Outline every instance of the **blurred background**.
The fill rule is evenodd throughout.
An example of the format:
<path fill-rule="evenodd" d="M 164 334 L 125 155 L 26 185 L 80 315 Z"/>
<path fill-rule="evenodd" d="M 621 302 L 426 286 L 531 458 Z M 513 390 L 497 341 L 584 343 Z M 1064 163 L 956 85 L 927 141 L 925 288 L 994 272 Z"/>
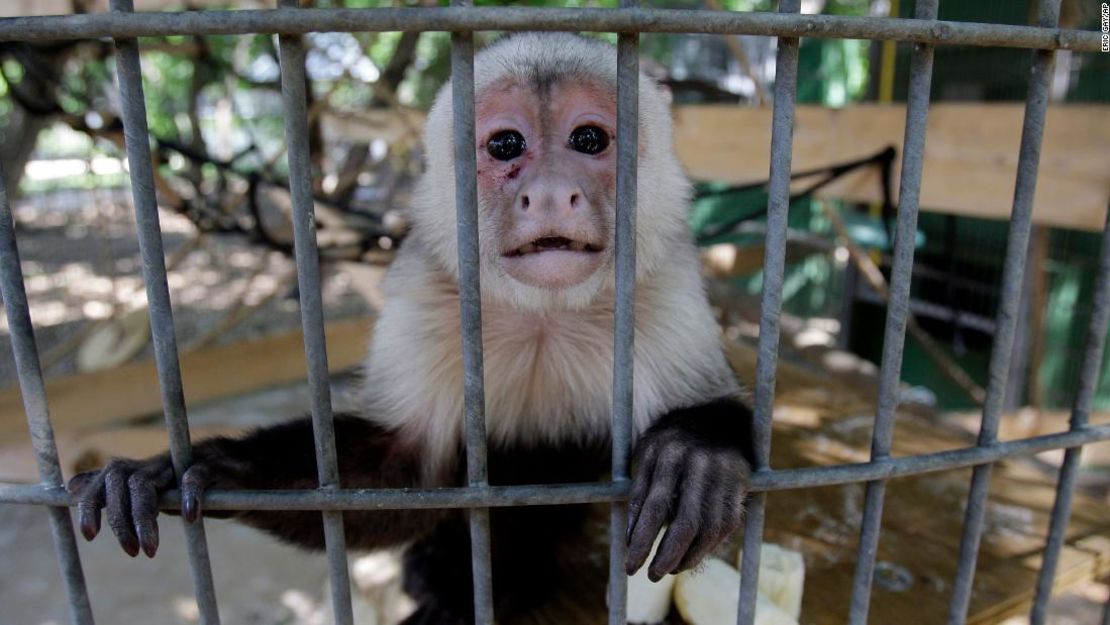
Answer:
<path fill-rule="evenodd" d="M 276 37 L 255 35 L 142 38 L 144 85 L 174 312 L 194 439 L 304 415 L 307 405 L 295 274 Z M 0 159 L 13 205 L 25 279 L 66 475 L 98 466 L 111 456 L 147 456 L 166 447 L 128 183 L 111 40 L 40 44 L 0 43 Z M 783 352 L 776 405 L 775 468 L 867 460 L 880 363 L 911 45 L 888 42 L 805 39 L 801 43 L 783 326 Z M 992 344 L 1031 53 L 1025 49 L 937 47 L 900 408 L 895 455 L 959 448 L 974 442 Z M 449 34 L 431 33 L 325 33 L 308 35 L 310 145 L 335 403 L 350 406 L 372 317 L 383 301 L 377 286 L 406 230 L 403 208 L 422 165 L 420 137 L 424 113 L 449 72 Z M 1017 342 L 1007 383 L 1002 439 L 1066 430 L 1084 343 L 1110 186 L 1110 54 L 1057 53 Z M 754 378 L 776 42 L 771 38 L 643 34 L 641 65 L 674 93 L 677 151 L 696 188 L 689 224 L 700 245 L 730 359 L 745 380 Z M 950 590 L 968 471 L 893 481 L 880 553 L 873 622 L 940 622 Z M 1047 453 L 996 472 L 970 622 L 1024 624 L 1061 453 Z M 326 623 L 325 565 L 321 557 L 298 553 L 242 528 L 215 522 L 210 533 L 217 584 L 228 623 Z M 804 553 L 808 571 L 801 623 L 841 623 L 847 602 L 864 487 L 849 485 L 769 497 L 768 538 Z M 94 606 L 102 622 L 190 623 L 196 620 L 180 532 L 167 530 L 158 560 L 130 562 L 106 536 L 83 546 Z M 1087 448 L 1053 616 L 1055 623 L 1095 623 L 1110 575 L 1110 444 Z M 65 621 L 65 608 L 41 510 L 0 504 L 0 551 L 22 565 L 0 569 L 0 622 L 42 624 Z M 5 319 L 0 317 L 0 482 L 36 481 Z M 364 622 L 391 622 L 397 592 L 395 559 L 352 558 Z M 942 1 L 939 19 L 1029 25 L 1034 10 L 1029 0 Z M 803 0 L 803 13 L 912 17 L 913 0 Z M 104 0 L 7 0 L 0 16 L 103 12 Z M 270 1 L 136 0 L 137 10 L 272 9 Z M 775 3 L 762 0 L 681 0 L 647 4 L 671 8 L 769 11 Z M 1062 27 L 1098 30 L 1098 2 L 1063 0 Z M 437 6 L 437 1 L 315 0 L 315 7 Z M 1092 422 L 1110 421 L 1110 367 L 1103 366 Z M 475 2 L 480 6 L 612 7 L 616 2 Z M 480 32 L 479 44 L 500 35 Z"/>

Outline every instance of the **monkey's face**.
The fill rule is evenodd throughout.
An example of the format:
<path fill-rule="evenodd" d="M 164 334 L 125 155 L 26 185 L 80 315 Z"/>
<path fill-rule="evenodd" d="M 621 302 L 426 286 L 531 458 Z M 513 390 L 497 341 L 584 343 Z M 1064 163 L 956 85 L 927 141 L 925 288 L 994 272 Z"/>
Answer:
<path fill-rule="evenodd" d="M 475 56 L 475 105 L 480 265 L 483 298 L 518 308 L 540 311 L 610 305 L 613 286 L 616 156 L 616 49 L 601 41 L 571 34 L 522 33 L 500 40 Z M 659 269 L 697 262 L 686 220 L 689 186 L 673 151 L 670 95 L 644 74 L 639 75 L 638 155 L 636 209 L 636 280 L 642 284 Z M 413 225 L 408 244 L 418 248 L 447 273 L 458 276 L 452 89 L 449 83 L 439 93 L 425 124 L 426 171 L 418 186 L 409 213 Z"/>
<path fill-rule="evenodd" d="M 612 259 L 616 158 L 615 130 L 616 126 L 615 94 L 610 86 L 590 81 L 562 81 L 538 87 L 507 80 L 488 86 L 476 100 L 476 148 L 480 222 L 489 244 L 483 251 L 485 270 L 497 273 L 510 283 L 504 286 L 521 298 L 538 289 L 553 294 L 589 296 L 599 289 Z"/>

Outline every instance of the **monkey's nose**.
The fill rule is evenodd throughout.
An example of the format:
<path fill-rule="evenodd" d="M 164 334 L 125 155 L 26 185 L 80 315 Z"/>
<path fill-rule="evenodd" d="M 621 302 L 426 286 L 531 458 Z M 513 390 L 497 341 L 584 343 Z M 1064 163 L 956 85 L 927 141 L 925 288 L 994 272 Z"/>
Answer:
<path fill-rule="evenodd" d="M 581 191 L 576 185 L 564 184 L 540 184 L 531 186 L 519 194 L 516 204 L 516 208 L 519 212 L 535 216 L 539 214 L 549 214 L 553 216 L 567 216 L 582 209 L 585 203 Z"/>

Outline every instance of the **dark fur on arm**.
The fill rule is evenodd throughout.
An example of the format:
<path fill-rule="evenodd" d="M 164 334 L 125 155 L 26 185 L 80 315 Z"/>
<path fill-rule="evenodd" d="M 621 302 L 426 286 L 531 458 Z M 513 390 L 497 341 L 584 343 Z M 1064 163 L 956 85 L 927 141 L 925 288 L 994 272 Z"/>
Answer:
<path fill-rule="evenodd" d="M 201 500 L 206 489 L 310 489 L 318 485 L 311 421 L 306 418 L 256 431 L 241 438 L 213 438 L 194 445 L 193 462 L 182 478 L 182 515 L 193 521 L 201 514 Z M 102 470 L 74 476 L 67 487 L 78 500 L 79 522 L 83 534 L 90 540 L 100 531 L 100 508 L 106 508 L 109 525 L 125 551 L 134 557 L 141 548 L 150 557 L 158 549 L 157 501 L 160 494 L 176 486 L 168 453 L 145 460 L 114 459 Z M 348 488 L 399 488 L 420 486 L 420 464 L 416 454 L 400 446 L 394 433 L 366 420 L 350 415 L 336 415 L 335 430 L 341 486 Z M 347 544 L 351 547 L 368 549 L 406 542 L 429 531 L 448 513 L 433 510 L 345 511 Z M 207 513 L 213 517 L 230 517 L 270 533 L 290 543 L 310 548 L 323 548 L 323 527 L 319 511 L 245 511 Z"/>
<path fill-rule="evenodd" d="M 626 567 L 630 575 L 643 565 L 660 530 L 669 524 L 649 569 L 649 576 L 654 582 L 666 574 L 692 568 L 721 541 L 740 525 L 752 458 L 752 413 L 742 402 L 727 398 L 670 412 L 658 420 L 638 441 L 633 456 L 634 473 L 629 506 L 629 547 Z"/>

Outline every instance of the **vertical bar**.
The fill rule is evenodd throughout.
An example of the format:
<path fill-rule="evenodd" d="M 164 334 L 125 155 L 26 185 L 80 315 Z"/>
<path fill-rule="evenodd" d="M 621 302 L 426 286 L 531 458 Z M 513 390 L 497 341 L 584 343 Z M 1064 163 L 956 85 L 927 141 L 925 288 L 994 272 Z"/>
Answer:
<path fill-rule="evenodd" d="M 179 479 L 191 463 L 191 447 L 170 298 L 166 277 L 165 262 L 155 193 L 138 44 L 135 38 L 116 39 L 117 65 L 126 148 L 144 278 L 147 294 L 154 351 L 174 471 Z M 184 523 L 191 574 L 202 625 L 218 625 L 219 619 L 203 520 L 193 523 Z M 119 13 L 133 12 L 133 0 L 111 0 L 111 11 Z"/>
<path fill-rule="evenodd" d="M 770 469 L 771 427 L 779 342 L 788 211 L 789 205 L 793 123 L 795 110 L 799 40 L 795 38 L 779 38 L 778 44 L 774 93 L 767 220 L 756 378 L 754 424 L 755 472 Z M 757 587 L 765 513 L 766 493 L 758 493 L 751 497 L 746 519 L 741 566 L 741 581 L 737 625 L 754 625 Z M 779 0 L 779 13 L 799 13 L 800 0 Z"/>
<path fill-rule="evenodd" d="M 454 143 L 460 306 L 464 384 L 465 431 L 468 484 L 473 487 L 487 487 L 487 439 L 485 421 L 484 372 L 480 286 L 475 138 L 473 33 L 468 32 L 453 32 L 451 48 L 451 71 Z M 476 625 L 493 625 L 489 508 L 474 508 L 469 511 L 475 620 Z M 469 0 L 452 0 L 453 6 L 471 6 Z"/>
<path fill-rule="evenodd" d="M 1102 245 L 1092 310 L 1087 331 L 1087 338 L 1070 423 L 1070 430 L 1083 429 L 1087 424 L 1101 371 L 1103 353 L 1110 323 L 1110 206 L 1108 212 L 1102 240 Z M 1030 625 L 1044 625 L 1047 605 L 1051 596 L 1054 577 L 1070 517 L 1072 500 L 1082 447 L 1075 447 L 1066 450 L 1059 477 L 1057 491 L 1030 618 Z"/>
<path fill-rule="evenodd" d="M 617 61 L 617 162 L 615 236 L 615 289 L 612 448 L 612 478 L 615 483 L 629 480 L 629 458 L 632 430 L 634 387 L 634 362 L 635 248 L 638 160 L 639 33 L 621 33 L 618 38 Z M 609 625 L 625 625 L 627 617 L 627 575 L 625 567 L 627 544 L 627 502 L 611 503 L 610 514 Z M 621 0 L 620 8 L 633 8 L 639 5 L 638 0 Z"/>
<path fill-rule="evenodd" d="M 1053 73 L 1054 51 L 1038 50 L 1033 53 L 1033 61 L 1024 119 L 1013 205 L 996 326 L 996 331 L 989 370 L 989 382 L 977 445 L 988 446 L 996 442 L 1012 348 L 1017 324 L 1032 217 L 1032 213 L 1041 146 Z M 948 619 L 949 625 L 961 625 L 966 621 L 982 530 L 992 465 L 986 464 L 974 467 L 967 503 L 957 571 Z M 1039 0 L 1038 25 L 1055 29 L 1059 22 L 1060 0 Z"/>
<path fill-rule="evenodd" d="M 64 484 L 47 403 L 46 394 L 29 310 L 15 235 L 14 221 L 8 197 L 4 172 L 0 166 L 0 296 L 4 301 L 23 402 L 42 486 L 51 489 L 63 489 Z M 66 590 L 71 622 L 75 625 L 92 625 L 94 622 L 68 508 L 50 507 L 48 511 L 52 537 Z"/>
<path fill-rule="evenodd" d="M 294 244 L 302 325 L 304 339 L 319 488 L 326 490 L 340 488 L 325 339 L 319 260 L 311 183 L 306 96 L 305 49 L 300 36 L 283 35 L 278 37 L 291 198 L 293 205 Z M 337 625 L 354 625 L 342 511 L 324 511 L 322 514 L 333 611 Z M 298 0 L 280 0 L 279 9 L 298 9 Z"/>
<path fill-rule="evenodd" d="M 889 301 L 885 328 L 878 403 L 872 441 L 871 462 L 889 458 L 893 437 L 895 413 L 897 406 L 908 312 L 919 204 L 919 199 L 930 96 L 934 50 L 931 44 L 915 44 L 911 57 L 911 62 L 899 197 L 899 205 Z M 849 625 L 866 625 L 878 544 L 880 535 L 886 482 L 882 480 L 868 482 L 849 615 Z M 939 0 L 917 0 L 914 19 L 933 20 L 937 18 Z"/>

